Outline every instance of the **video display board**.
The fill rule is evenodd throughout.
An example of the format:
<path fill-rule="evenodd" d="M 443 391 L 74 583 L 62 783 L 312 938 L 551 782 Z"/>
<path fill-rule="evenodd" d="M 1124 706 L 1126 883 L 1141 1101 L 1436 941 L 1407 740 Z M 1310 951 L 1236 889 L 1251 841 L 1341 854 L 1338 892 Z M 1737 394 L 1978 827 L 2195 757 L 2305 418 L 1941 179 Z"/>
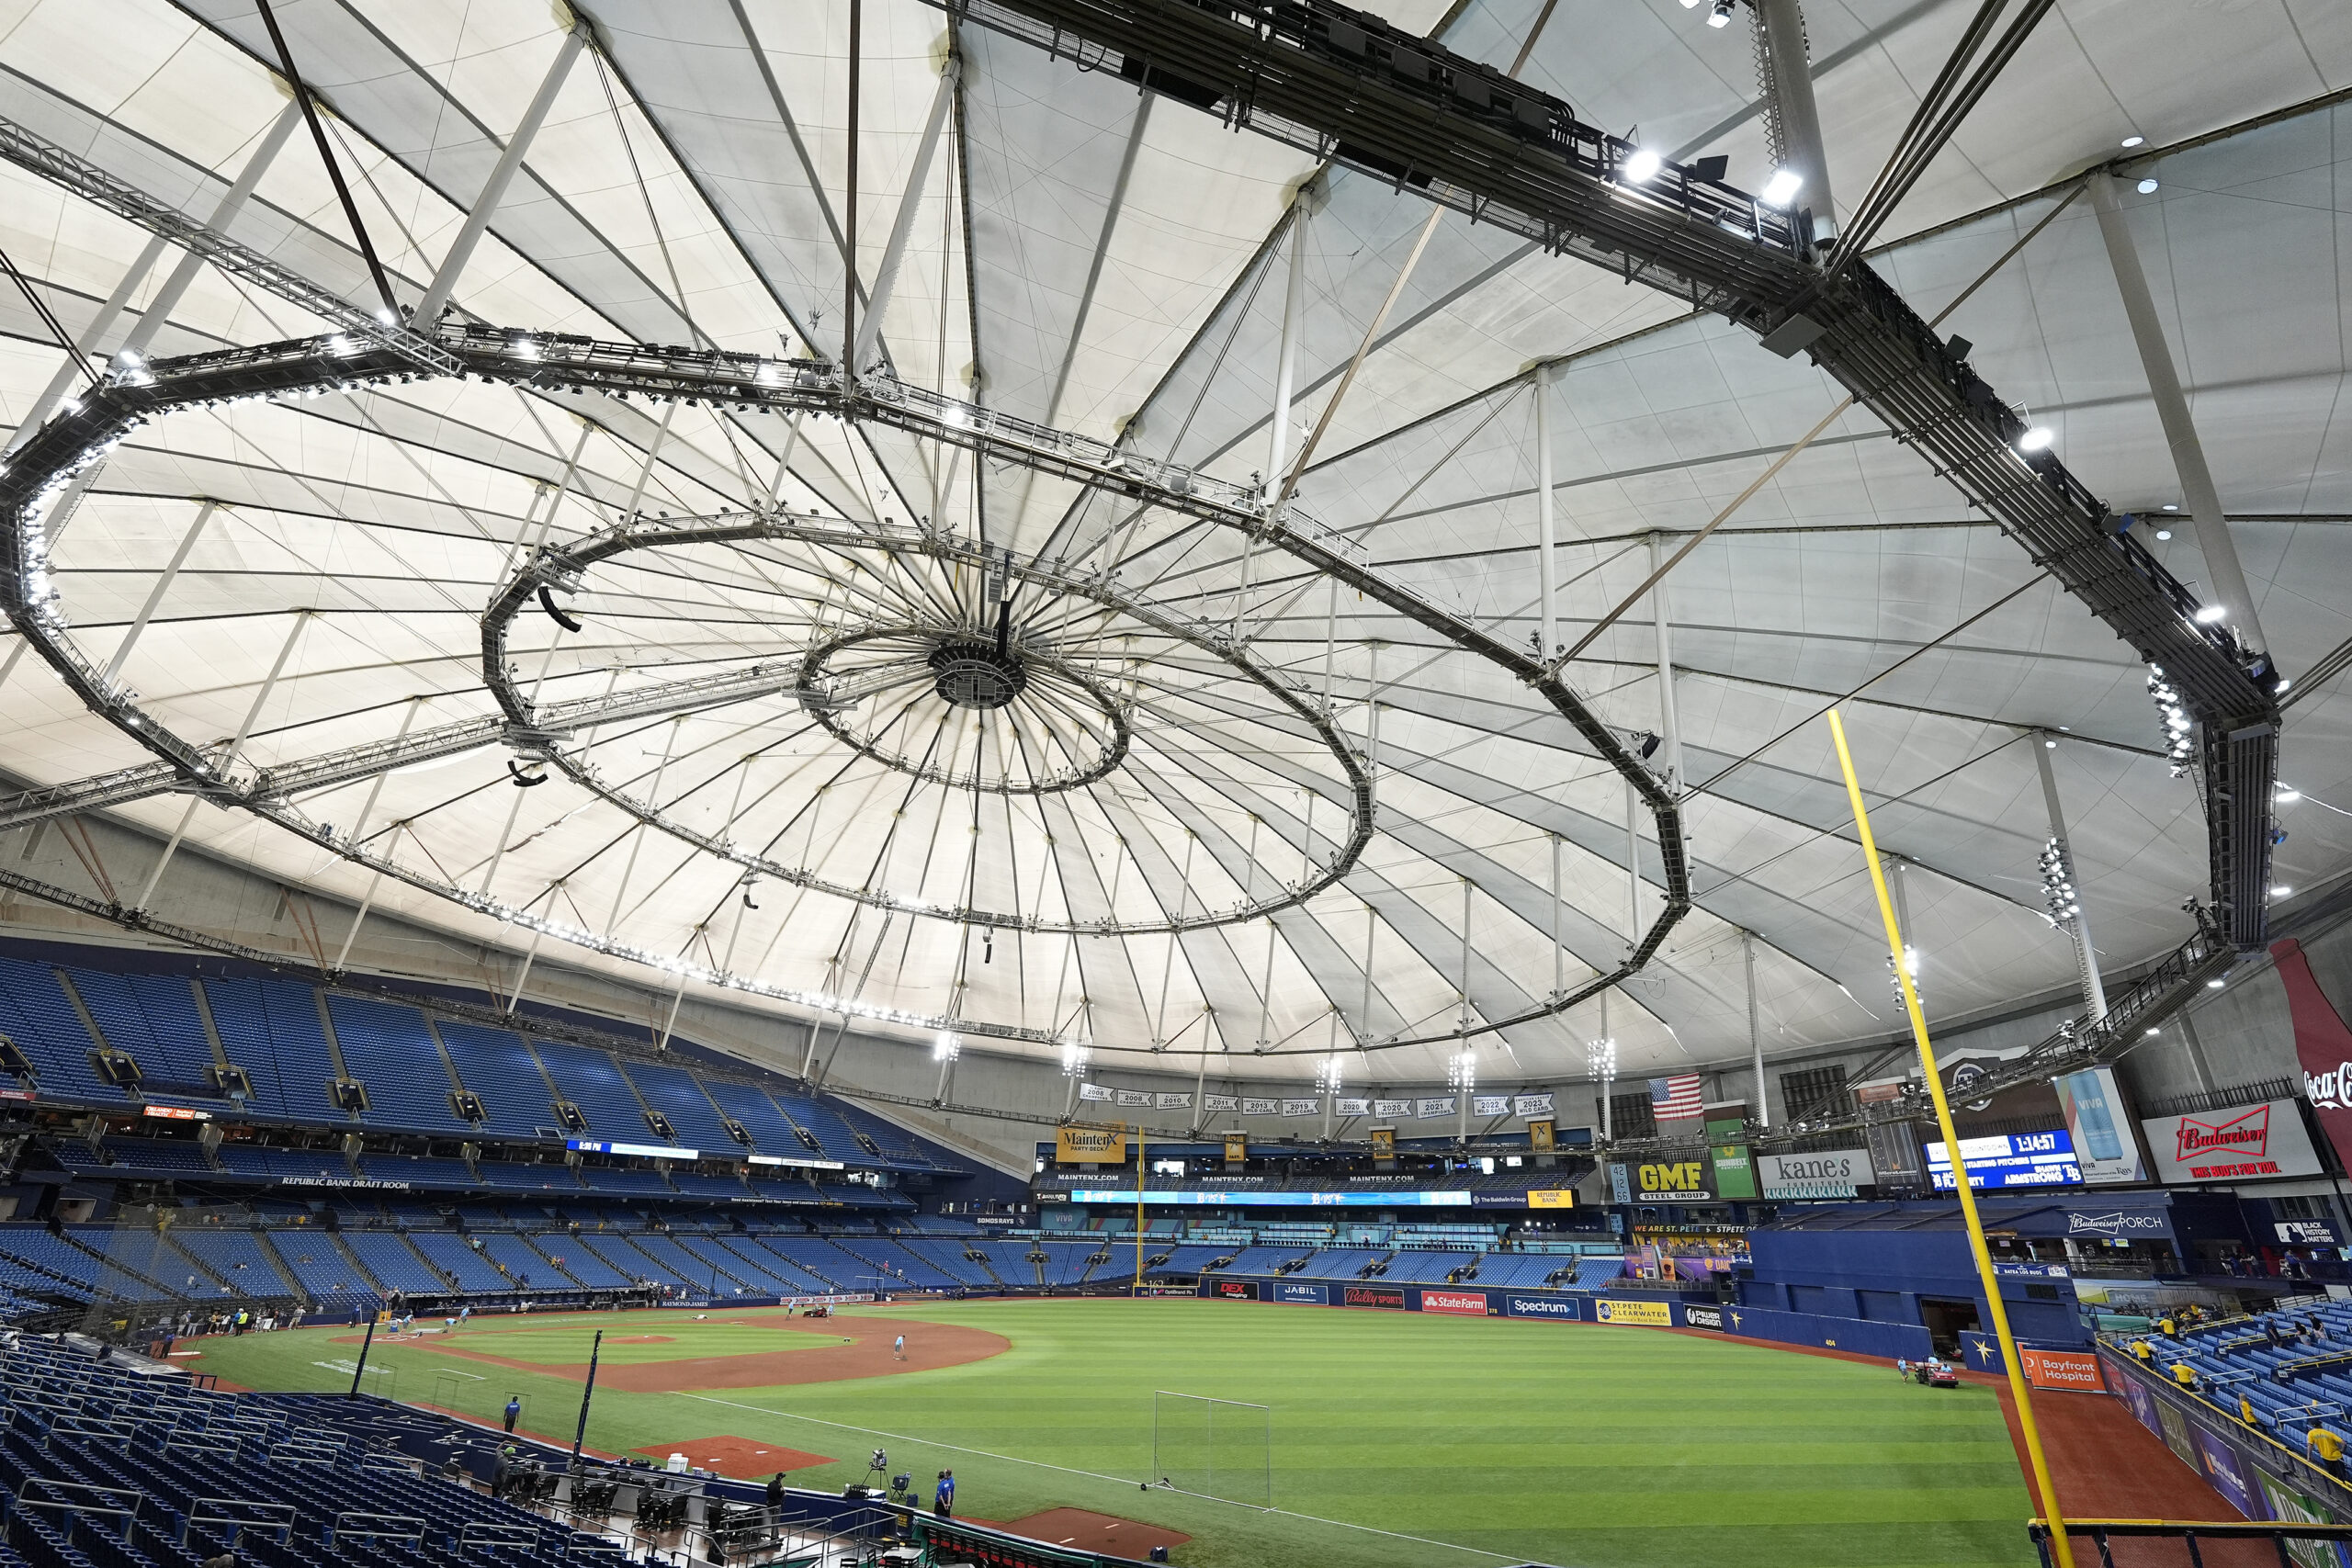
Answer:
<path fill-rule="evenodd" d="M 1971 1173 L 1972 1186 L 1979 1190 L 2037 1188 L 2083 1185 L 2083 1177 L 2071 1138 L 2064 1128 L 2046 1131 L 1962 1138 L 1961 1154 Z M 1926 1144 L 1928 1173 L 1936 1190 L 1951 1190 L 1954 1187 L 1951 1160 L 1941 1140 Z"/>

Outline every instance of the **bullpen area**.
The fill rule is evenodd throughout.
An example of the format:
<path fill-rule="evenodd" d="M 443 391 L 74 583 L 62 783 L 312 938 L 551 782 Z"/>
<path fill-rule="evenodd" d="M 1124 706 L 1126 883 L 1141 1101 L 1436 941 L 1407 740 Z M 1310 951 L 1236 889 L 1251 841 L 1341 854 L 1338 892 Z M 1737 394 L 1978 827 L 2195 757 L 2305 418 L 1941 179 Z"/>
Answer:
<path fill-rule="evenodd" d="M 589 1450 L 662 1460 L 674 1451 L 727 1474 L 834 1489 L 865 1479 L 874 1448 L 928 1500 L 938 1471 L 955 1471 L 957 1516 L 1013 1524 L 1043 1539 L 1116 1551 L 1171 1540 L 1174 1562 L 1218 1568 L 1285 1561 L 1327 1564 L 1739 1562 L 1749 1565 L 2025 1564 L 2028 1500 L 1993 1392 L 1978 1385 L 1935 1391 L 1899 1382 L 1889 1369 L 1722 1340 L 1695 1332 L 1167 1299 L 1013 1301 L 865 1307 L 815 1321 L 771 1310 L 673 1310 L 492 1318 L 370 1347 L 362 1383 L 373 1393 L 496 1424 L 510 1396 L 522 1399 L 521 1432 L 571 1442 L 595 1331 L 605 1332 L 585 1437 Z M 313 1329 L 192 1341 L 183 1365 L 251 1389 L 346 1390 L 360 1347 L 355 1329 Z"/>

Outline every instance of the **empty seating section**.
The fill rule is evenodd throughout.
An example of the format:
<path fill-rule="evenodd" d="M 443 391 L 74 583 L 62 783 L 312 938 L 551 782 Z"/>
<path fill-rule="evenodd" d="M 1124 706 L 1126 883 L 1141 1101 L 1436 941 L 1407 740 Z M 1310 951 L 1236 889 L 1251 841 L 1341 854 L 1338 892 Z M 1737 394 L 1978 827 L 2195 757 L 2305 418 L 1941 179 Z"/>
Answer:
<path fill-rule="evenodd" d="M 449 1101 L 451 1084 L 438 1047 L 421 1012 L 413 1008 L 363 997 L 329 995 L 328 1007 L 345 1068 L 366 1088 L 369 1106 L 364 1117 L 368 1125 L 449 1133 L 471 1133 L 473 1125 L 456 1116 Z"/>
<path fill-rule="evenodd" d="M 825 1294 L 832 1289 L 829 1282 L 783 1255 L 772 1243 L 775 1238 L 756 1236 L 716 1237 L 716 1245 L 762 1269 L 791 1287 L 793 1294 Z"/>
<path fill-rule="evenodd" d="M 120 975 L 76 970 L 69 979 L 107 1044 L 131 1055 L 140 1066 L 145 1093 L 210 1099 L 218 1093 L 207 1080 L 214 1059 L 189 980 L 182 976 Z"/>
<path fill-rule="evenodd" d="M 305 1297 L 329 1310 L 346 1305 L 368 1305 L 379 1299 L 375 1284 L 332 1233 L 309 1229 L 285 1229 L 269 1232 L 270 1244 Z"/>
<path fill-rule="evenodd" d="M 479 1230 L 472 1234 L 472 1239 L 481 1243 L 481 1257 L 503 1270 L 511 1290 L 528 1290 L 540 1292 L 560 1292 L 572 1288 L 573 1282 L 520 1236 L 510 1233 Z"/>
<path fill-rule="evenodd" d="M 110 1171 L 119 1175 L 151 1173 L 167 1176 L 217 1176 L 219 1170 L 194 1141 L 120 1138 L 108 1140 L 102 1152 L 77 1139 L 60 1139 L 55 1152 L 67 1168 Z"/>
<path fill-rule="evenodd" d="M 224 1169 L 242 1176 L 300 1182 L 305 1179 L 348 1182 L 354 1175 L 350 1165 L 337 1150 L 286 1150 L 250 1145 L 224 1144 L 219 1152 L 219 1162 Z"/>
<path fill-rule="evenodd" d="M 632 1283 L 649 1280 L 667 1286 L 684 1287 L 689 1282 L 673 1275 L 632 1246 L 628 1237 L 611 1235 L 593 1235 L 584 1233 L 573 1238 L 583 1251 L 595 1257 Z"/>
<path fill-rule="evenodd" d="M 401 1438 L 442 1446 L 460 1429 L 412 1412 L 328 1397 L 236 1395 L 135 1377 L 96 1364 L 76 1348 L 25 1339 L 10 1348 L 0 1369 L 0 1395 L 8 1404 L 0 1442 L 0 1487 L 36 1505 L 14 1510 L 0 1562 L 42 1568 L 191 1568 L 235 1540 L 234 1559 L 269 1568 L 407 1568 L 462 1561 L 536 1568 L 627 1561 L 606 1537 L 576 1534 L 532 1512 L 413 1469 L 395 1453 Z M 334 1528 L 353 1513 L 414 1520 L 420 1533 L 412 1544 Z M 284 1517 L 286 1540 L 272 1528 L 235 1529 L 217 1522 L 226 1511 L 248 1518 Z M 94 1495 L 137 1500 L 129 1517 L 88 1506 Z M 129 1427 L 129 1440 L 82 1435 L 90 1423 Z"/>
<path fill-rule="evenodd" d="M 806 1236 L 768 1237 L 766 1245 L 786 1261 L 833 1288 L 850 1292 L 871 1287 L 878 1271 L 872 1264 L 823 1239 Z"/>
<path fill-rule="evenodd" d="M 1006 1285 L 1021 1288 L 1034 1288 L 1039 1283 L 1036 1265 L 1028 1258 L 1030 1248 L 1026 1244 L 1002 1241 L 981 1241 L 975 1247 L 982 1254 L 985 1266 L 999 1281 Z"/>
<path fill-rule="evenodd" d="M 990 1282 L 983 1268 L 965 1257 L 965 1242 L 902 1236 L 894 1238 L 896 1246 L 916 1262 L 909 1270 L 916 1284 L 932 1283 L 943 1287 L 983 1287 Z"/>
<path fill-rule="evenodd" d="M 640 1194 L 666 1198 L 675 1196 L 676 1191 L 658 1169 L 640 1167 L 583 1166 L 577 1168 L 582 1183 L 594 1191 L 620 1194 Z"/>
<path fill-rule="evenodd" d="M 786 1294 L 800 1293 L 797 1288 L 782 1280 L 774 1269 L 749 1261 L 718 1245 L 718 1238 L 708 1235 L 679 1235 L 670 1239 L 693 1267 L 699 1269 L 706 1282 L 716 1274 L 723 1289 L 729 1280 L 738 1281 L 754 1292 Z"/>
<path fill-rule="evenodd" d="M 89 1059 L 95 1043 L 59 984 L 56 972 L 47 965 L 0 958 L 0 1032 L 12 1039 L 36 1073 L 44 1097 L 68 1096 L 103 1104 L 121 1102 L 127 1098 L 121 1090 L 98 1079 Z"/>
<path fill-rule="evenodd" d="M 854 1104 L 843 1102 L 833 1108 L 846 1124 L 872 1138 L 887 1158 L 893 1163 L 922 1169 L 931 1168 L 933 1163 L 924 1156 L 910 1136 L 884 1119 Z"/>
<path fill-rule="evenodd" d="M 823 1157 L 863 1165 L 874 1164 L 875 1155 L 859 1142 L 856 1133 L 831 1106 L 810 1097 L 785 1091 L 774 1096 L 780 1110 L 795 1123 L 816 1136 Z"/>
<path fill-rule="evenodd" d="M 168 1242 L 209 1277 L 220 1281 L 229 1293 L 257 1299 L 284 1298 L 300 1293 L 275 1265 L 259 1235 L 254 1232 L 223 1226 L 183 1225 L 166 1232 Z"/>
<path fill-rule="evenodd" d="M 1333 1279 L 1353 1279 L 1363 1276 L 1372 1265 L 1382 1262 L 1389 1257 L 1387 1249 L 1340 1248 L 1318 1251 L 1292 1271 L 1303 1278 Z M 1389 1278 L 1421 1278 L 1415 1274 L 1399 1276 L 1392 1266 Z M 1397 1266 L 1404 1264 L 1404 1255 L 1397 1258 Z M 1238 1260 L 1233 1271 L 1240 1271 L 1240 1264 Z"/>
<path fill-rule="evenodd" d="M 1388 1281 L 1444 1282 L 1450 1273 L 1471 1267 L 1478 1261 L 1479 1254 L 1466 1251 L 1407 1251 L 1396 1252 L 1380 1276 Z"/>
<path fill-rule="evenodd" d="M 649 1109 L 661 1114 L 671 1125 L 676 1141 L 704 1152 L 726 1154 L 741 1147 L 726 1131 L 718 1112 L 694 1076 L 678 1067 L 658 1063 L 631 1063 L 625 1071 Z"/>
<path fill-rule="evenodd" d="M 408 1233 L 411 1244 L 435 1269 L 457 1280 L 459 1291 L 472 1294 L 510 1292 L 515 1288 L 503 1273 L 473 1248 L 469 1238 L 453 1233 L 434 1231 Z"/>
<path fill-rule="evenodd" d="M 1555 1254 L 1487 1254 L 1479 1259 L 1476 1280 L 1480 1285 L 1529 1288 L 1542 1286 L 1554 1274 L 1565 1269 L 1573 1274 L 1577 1267 L 1577 1259 Z M 1611 1266 L 1623 1268 L 1611 1258 Z"/>
<path fill-rule="evenodd" d="M 486 1135 L 526 1139 L 561 1135 L 550 1105 L 550 1095 L 538 1065 L 517 1034 L 467 1022 L 444 1020 L 435 1026 L 461 1085 L 480 1099 L 487 1119 L 480 1127 Z"/>
<path fill-rule="evenodd" d="M 766 1093 L 752 1085 L 707 1077 L 702 1081 L 720 1111 L 742 1125 L 752 1138 L 752 1148 L 762 1153 L 790 1157 L 806 1157 L 811 1153 Z"/>
<path fill-rule="evenodd" d="M 1237 1274 L 1270 1274 L 1279 1271 L 1283 1265 L 1295 1261 L 1306 1255 L 1306 1249 L 1294 1245 L 1278 1246 L 1252 1246 L 1237 1250 L 1228 1265 L 1215 1271 Z"/>
<path fill-rule="evenodd" d="M 359 1164 L 368 1179 L 405 1182 L 412 1190 L 467 1191 L 478 1189 L 482 1185 L 464 1161 L 457 1158 L 368 1155 Z"/>
<path fill-rule="evenodd" d="M 1049 1286 L 1073 1285 L 1084 1281 L 1093 1266 L 1093 1260 L 1104 1249 L 1097 1243 L 1045 1242 L 1040 1245 L 1047 1258 L 1042 1269 L 1044 1282 Z"/>
<path fill-rule="evenodd" d="M 1155 1264 L 1149 1260 L 1159 1254 L 1152 1243 L 1146 1243 L 1147 1277 L 1196 1275 L 1216 1258 L 1225 1255 L 1227 1248 L 1218 1246 L 1198 1245 L 1182 1246 L 1165 1249 L 1165 1262 Z"/>
<path fill-rule="evenodd" d="M 482 1160 L 476 1164 L 484 1189 L 502 1191 L 528 1191 L 578 1195 L 582 1189 L 571 1168 L 563 1165 L 535 1164 L 524 1162 Z"/>
<path fill-rule="evenodd" d="M 617 1269 L 581 1244 L 581 1237 L 566 1232 L 535 1233 L 528 1237 L 534 1247 L 547 1258 L 550 1265 L 584 1287 L 593 1290 L 622 1290 L 637 1282 L 633 1277 Z"/>
<path fill-rule="evenodd" d="M 205 995 L 229 1062 L 245 1068 L 254 1084 L 258 1107 L 308 1123 L 348 1122 L 348 1116 L 331 1102 L 328 1087 L 335 1072 L 318 1012 L 316 993 L 311 987 L 276 979 L 227 978 L 204 981 Z"/>
<path fill-rule="evenodd" d="M 67 1226 L 65 1233 L 69 1241 L 97 1257 L 96 1281 L 99 1294 L 132 1302 L 157 1302 L 178 1294 L 182 1289 L 183 1261 L 153 1229 L 132 1229 L 93 1224 Z"/>
<path fill-rule="evenodd" d="M 676 1191 L 687 1197 L 707 1199 L 724 1202 L 740 1201 L 749 1194 L 741 1177 L 718 1176 L 693 1171 L 673 1169 L 670 1174 L 670 1182 Z"/>
<path fill-rule="evenodd" d="M 382 1289 L 413 1294 L 437 1295 L 447 1292 L 448 1285 L 424 1263 L 400 1235 L 390 1232 L 345 1231 L 340 1237 L 353 1256 Z"/>
<path fill-rule="evenodd" d="M 675 1237 L 659 1235 L 646 1235 L 630 1238 L 630 1244 L 651 1258 L 671 1279 L 716 1292 L 731 1290 L 736 1283 L 752 1283 L 749 1280 L 732 1273 L 710 1258 L 687 1251 Z"/>
<path fill-rule="evenodd" d="M 0 1253 L 16 1261 L 20 1269 L 10 1271 L 9 1285 L 22 1293 L 47 1293 L 79 1302 L 87 1302 L 97 1296 L 97 1259 L 39 1225 L 0 1225 Z"/>
<path fill-rule="evenodd" d="M 608 1053 L 560 1042 L 535 1040 L 532 1046 L 560 1098 L 577 1106 L 588 1122 L 588 1135 L 600 1139 L 650 1143 L 659 1141 L 644 1119 L 641 1107 Z"/>

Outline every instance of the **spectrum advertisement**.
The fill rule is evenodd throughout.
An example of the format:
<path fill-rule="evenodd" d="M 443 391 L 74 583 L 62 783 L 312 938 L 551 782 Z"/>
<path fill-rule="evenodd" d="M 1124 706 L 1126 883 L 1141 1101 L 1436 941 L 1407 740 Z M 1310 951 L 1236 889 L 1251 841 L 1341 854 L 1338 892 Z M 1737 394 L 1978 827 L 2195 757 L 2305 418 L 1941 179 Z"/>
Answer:
<path fill-rule="evenodd" d="M 2062 1128 L 2042 1132 L 1980 1136 L 1960 1140 L 1962 1156 L 1970 1171 L 1973 1187 L 1979 1189 L 2037 1188 L 2082 1185 L 2083 1178 L 2069 1134 Z M 1954 1185 L 1951 1161 L 1944 1144 L 1938 1140 L 1926 1145 L 1927 1168 L 1936 1190 L 1951 1190 Z"/>

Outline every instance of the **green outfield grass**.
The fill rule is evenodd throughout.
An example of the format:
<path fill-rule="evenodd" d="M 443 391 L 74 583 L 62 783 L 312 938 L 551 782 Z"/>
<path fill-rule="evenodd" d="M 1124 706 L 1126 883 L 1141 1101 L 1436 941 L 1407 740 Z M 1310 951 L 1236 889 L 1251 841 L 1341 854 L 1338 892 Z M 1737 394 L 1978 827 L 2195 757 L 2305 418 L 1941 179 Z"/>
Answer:
<path fill-rule="evenodd" d="M 1471 1568 L 1501 1561 L 1685 1568 L 1959 1568 L 2030 1563 L 2027 1496 L 1991 1390 L 1933 1391 L 1898 1382 L 1890 1370 L 1706 1337 L 1634 1328 L 1173 1300 L 961 1303 L 854 1309 L 850 1317 L 888 1317 L 919 1348 L 926 1323 L 966 1325 L 1004 1336 L 1013 1348 L 992 1359 L 938 1371 L 777 1388 L 595 1395 L 588 1445 L 620 1452 L 726 1434 L 837 1458 L 791 1481 L 833 1491 L 863 1475 L 873 1446 L 923 1482 L 948 1466 L 959 1479 L 958 1513 L 1005 1521 L 1056 1506 L 1082 1507 L 1165 1525 L 1195 1538 L 1174 1554 L 1178 1564 Z M 1169 1390 L 1271 1405 L 1273 1511 L 1150 1489 L 1153 1391 Z M 532 1318 L 526 1334 L 500 1333 L 510 1320 L 478 1319 L 458 1344 L 557 1368 L 584 1361 L 590 1333 L 670 1335 L 670 1342 L 612 1347 L 634 1363 L 778 1348 L 791 1337 L 668 1311 Z M 582 1395 L 576 1378 L 468 1361 L 412 1346 L 377 1345 L 371 1390 L 494 1419 L 511 1392 L 525 1396 L 524 1428 L 570 1439 Z M 207 1341 L 194 1369 L 262 1389 L 345 1390 L 354 1350 L 332 1328 Z"/>
<path fill-rule="evenodd" d="M 688 1314 L 637 1313 L 619 1322 L 612 1314 L 596 1314 L 593 1319 L 479 1317 L 445 1342 L 479 1353 L 551 1367 L 584 1365 L 596 1327 L 608 1331 L 598 1359 L 603 1365 L 634 1365 L 681 1359 L 813 1349 L 850 1342 L 846 1337 L 729 1323 L 685 1321 Z M 443 1343 L 440 1336 L 427 1333 L 423 1343 Z M 445 1368 L 458 1364 L 441 1357 L 433 1363 Z M 371 1361 L 388 1342 L 370 1351 Z M 356 1352 L 345 1347 L 339 1352 L 346 1357 Z M 578 1325 L 589 1322 L 587 1335 Z"/>

